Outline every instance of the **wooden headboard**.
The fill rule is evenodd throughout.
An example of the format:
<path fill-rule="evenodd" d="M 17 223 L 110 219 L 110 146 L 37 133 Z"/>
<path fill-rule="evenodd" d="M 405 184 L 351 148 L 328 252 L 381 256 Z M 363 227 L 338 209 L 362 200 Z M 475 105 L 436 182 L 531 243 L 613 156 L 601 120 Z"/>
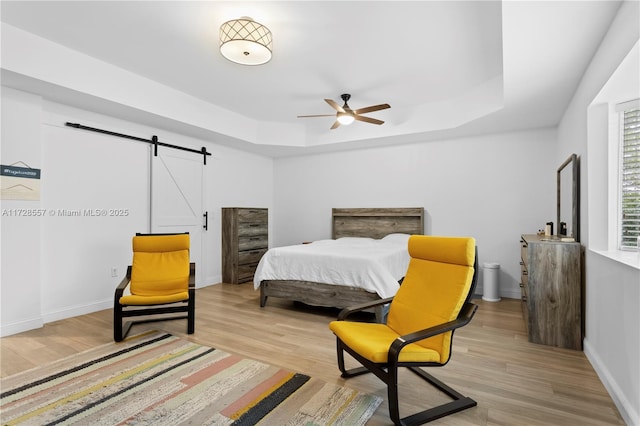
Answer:
<path fill-rule="evenodd" d="M 332 208 L 332 238 L 335 239 L 343 237 L 366 237 L 378 239 L 392 233 L 420 234 L 424 234 L 424 208 L 420 207 L 416 208 Z"/>

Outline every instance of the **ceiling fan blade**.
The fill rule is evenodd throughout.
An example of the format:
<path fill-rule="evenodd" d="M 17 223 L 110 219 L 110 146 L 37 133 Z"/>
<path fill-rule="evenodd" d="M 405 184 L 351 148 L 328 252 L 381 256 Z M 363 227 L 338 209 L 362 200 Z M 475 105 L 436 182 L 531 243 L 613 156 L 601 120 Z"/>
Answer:
<path fill-rule="evenodd" d="M 355 120 L 366 122 L 368 123 L 380 125 L 384 123 L 384 121 L 383 121 L 365 116 L 357 115 L 358 114 L 354 115 Z"/>
<path fill-rule="evenodd" d="M 357 114 L 361 114 L 376 111 L 390 108 L 390 104 L 381 104 L 379 105 L 371 106 L 358 109 L 354 111 Z"/>
<path fill-rule="evenodd" d="M 318 117 L 326 117 L 330 116 L 334 117 L 336 115 L 334 114 L 321 114 L 319 115 L 303 115 L 297 116 L 297 118 L 301 118 Z"/>
<path fill-rule="evenodd" d="M 326 102 L 336 110 L 339 112 L 340 112 L 344 113 L 345 111 L 341 106 L 334 101 L 330 99 L 325 99 Z"/>
<path fill-rule="evenodd" d="M 338 128 L 340 126 L 340 122 L 336 120 L 332 127 L 330 129 L 332 130 Z"/>

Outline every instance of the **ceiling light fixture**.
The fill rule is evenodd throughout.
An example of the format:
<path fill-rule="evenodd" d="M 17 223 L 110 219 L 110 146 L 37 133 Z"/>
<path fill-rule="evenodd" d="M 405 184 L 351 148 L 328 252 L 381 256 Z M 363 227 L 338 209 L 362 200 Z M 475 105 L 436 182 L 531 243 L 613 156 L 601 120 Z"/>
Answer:
<path fill-rule="evenodd" d="M 262 24 L 255 22 L 252 18 L 244 16 L 238 19 L 231 20 L 222 24 L 220 28 L 220 52 L 224 57 L 233 62 L 244 65 L 260 65 L 269 61 L 272 56 L 272 35 L 270 30 Z"/>
<path fill-rule="evenodd" d="M 337 121 L 342 125 L 348 125 L 354 122 L 355 118 L 352 112 L 348 111 L 343 113 L 338 111 L 337 116 Z"/>

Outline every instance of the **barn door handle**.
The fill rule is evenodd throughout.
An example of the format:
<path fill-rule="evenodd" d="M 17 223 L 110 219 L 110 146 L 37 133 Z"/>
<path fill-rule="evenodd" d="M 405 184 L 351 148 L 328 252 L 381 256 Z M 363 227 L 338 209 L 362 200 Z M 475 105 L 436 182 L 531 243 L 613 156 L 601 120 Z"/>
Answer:
<path fill-rule="evenodd" d="M 205 212 L 203 215 L 204 219 L 204 223 L 203 227 L 206 232 L 208 229 L 208 212 Z"/>

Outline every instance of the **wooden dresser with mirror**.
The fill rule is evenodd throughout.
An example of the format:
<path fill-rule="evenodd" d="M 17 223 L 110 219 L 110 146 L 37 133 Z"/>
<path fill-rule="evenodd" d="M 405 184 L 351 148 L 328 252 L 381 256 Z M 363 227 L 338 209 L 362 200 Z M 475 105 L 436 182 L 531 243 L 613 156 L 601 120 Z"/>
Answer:
<path fill-rule="evenodd" d="M 530 342 L 572 349 L 582 350 L 583 326 L 582 246 L 579 242 L 580 228 L 580 178 L 579 156 L 572 154 L 557 168 L 557 198 L 556 235 L 521 235 L 521 285 L 522 308 Z"/>

